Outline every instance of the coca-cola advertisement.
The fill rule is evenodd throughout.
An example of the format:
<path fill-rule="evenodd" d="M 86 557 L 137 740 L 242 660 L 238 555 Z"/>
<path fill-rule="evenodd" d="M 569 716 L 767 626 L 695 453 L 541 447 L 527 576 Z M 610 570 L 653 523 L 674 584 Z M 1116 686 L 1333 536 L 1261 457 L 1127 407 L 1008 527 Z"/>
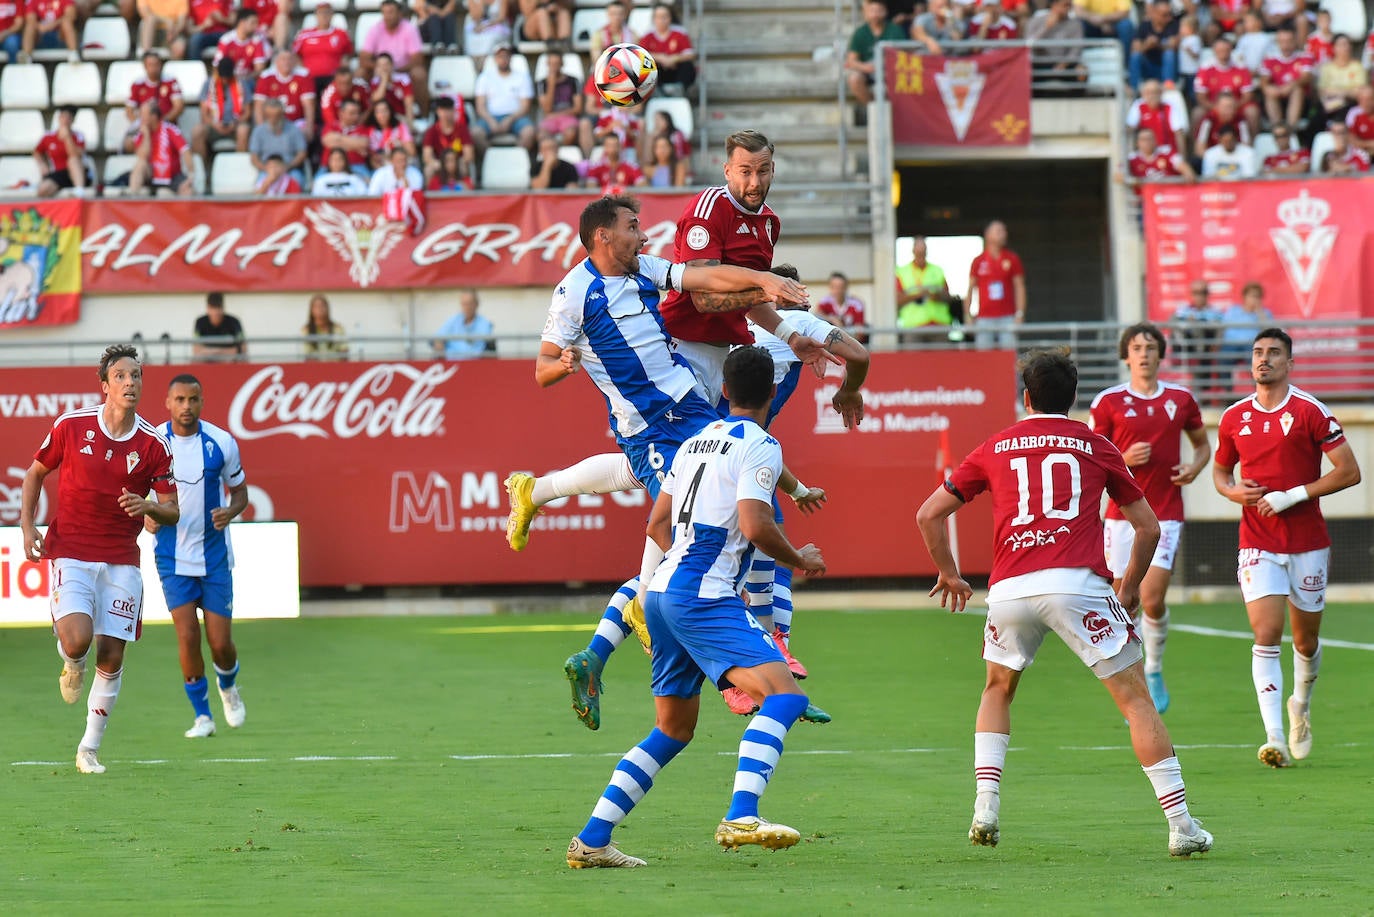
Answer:
<path fill-rule="evenodd" d="M 549 504 L 536 519 L 528 549 L 516 555 L 505 544 L 506 499 L 502 482 L 512 471 L 548 472 L 590 455 L 616 451 L 603 399 L 583 375 L 547 389 L 537 387 L 528 359 L 454 362 L 223 364 L 146 367 L 142 416 L 165 423 L 164 392 L 173 375 L 191 371 L 204 384 L 205 418 L 227 429 L 239 442 L 249 486 L 249 519 L 299 523 L 300 583 L 307 586 L 613 581 L 636 573 L 649 507 L 644 491 L 569 498 Z M 807 484 L 828 489 L 828 507 L 810 518 L 789 511 L 787 524 L 795 541 L 821 544 L 834 576 L 902 576 L 934 572 L 914 524 L 915 509 L 955 463 L 982 439 L 1013 421 L 1013 358 L 1007 353 L 875 354 L 866 392 L 869 415 L 858 430 L 845 430 L 830 404 L 838 379 L 805 380 L 773 427 L 789 464 Z M 54 420 L 63 411 L 102 401 L 93 367 L 0 369 L 0 524 L 17 524 L 22 475 Z M 977 574 L 991 567 L 990 516 L 984 500 L 960 515 L 959 545 L 966 570 Z M 56 495 L 53 474 L 39 516 L 49 518 Z"/>
<path fill-rule="evenodd" d="M 466 195 L 429 199 L 425 222 L 417 234 L 409 223 L 387 218 L 381 199 L 277 199 L 217 202 L 211 209 L 194 202 L 103 199 L 83 203 L 81 248 L 85 291 L 96 293 L 145 293 L 153 283 L 160 292 L 257 291 L 268 277 L 275 290 L 364 289 L 553 285 L 585 254 L 577 233 L 581 211 L 596 195 Z M 670 251 L 677 219 L 691 197 L 684 194 L 643 195 L 641 221 L 648 238 L 647 252 L 660 255 Z"/>

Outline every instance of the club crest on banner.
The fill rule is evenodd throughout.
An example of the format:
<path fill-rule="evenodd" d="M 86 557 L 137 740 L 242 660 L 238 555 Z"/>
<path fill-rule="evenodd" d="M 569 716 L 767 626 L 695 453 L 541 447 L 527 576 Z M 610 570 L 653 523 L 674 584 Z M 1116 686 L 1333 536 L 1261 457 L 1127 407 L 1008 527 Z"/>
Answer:
<path fill-rule="evenodd" d="M 36 209 L 13 210 L 0 216 L 0 324 L 26 324 L 35 322 L 43 308 L 41 297 L 58 263 L 58 239 L 60 228 L 51 220 L 43 216 Z"/>
<path fill-rule="evenodd" d="M 975 60 L 946 60 L 943 70 L 935 74 L 935 82 L 958 141 L 963 142 L 969 130 L 986 82 L 986 77 L 980 70 Z"/>
<path fill-rule="evenodd" d="M 1339 233 L 1337 225 L 1324 225 L 1331 212 L 1330 204 L 1322 198 L 1313 198 L 1305 187 L 1297 197 L 1284 200 L 1277 206 L 1277 216 L 1283 226 L 1269 229 L 1269 234 L 1293 290 L 1303 318 L 1311 317 L 1319 288 Z"/>
<path fill-rule="evenodd" d="M 376 282 L 381 274 L 382 263 L 406 235 L 405 223 L 388 220 L 384 214 L 344 213 L 328 203 L 321 202 L 316 208 L 307 207 L 304 212 L 314 230 L 322 236 L 349 267 L 349 278 L 359 286 L 365 288 Z"/>

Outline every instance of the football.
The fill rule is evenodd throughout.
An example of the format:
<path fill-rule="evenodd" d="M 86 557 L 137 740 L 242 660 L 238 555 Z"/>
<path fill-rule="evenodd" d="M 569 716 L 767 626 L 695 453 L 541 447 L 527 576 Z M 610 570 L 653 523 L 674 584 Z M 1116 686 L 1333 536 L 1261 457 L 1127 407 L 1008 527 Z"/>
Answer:
<path fill-rule="evenodd" d="M 595 63 L 592 76 L 599 93 L 609 104 L 620 107 L 634 106 L 647 100 L 655 89 L 658 77 L 658 68 L 651 54 L 637 44 L 623 43 L 607 47 Z"/>

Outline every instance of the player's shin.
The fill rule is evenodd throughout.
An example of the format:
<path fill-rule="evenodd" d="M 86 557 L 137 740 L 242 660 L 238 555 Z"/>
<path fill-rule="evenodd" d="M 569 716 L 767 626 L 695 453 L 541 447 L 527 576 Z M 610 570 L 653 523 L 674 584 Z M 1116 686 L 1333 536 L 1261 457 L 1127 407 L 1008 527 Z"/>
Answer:
<path fill-rule="evenodd" d="M 197 718 L 203 716 L 208 717 L 212 716 L 209 703 L 209 685 L 207 677 L 201 677 L 184 683 L 185 692 L 193 708 L 194 714 Z"/>
<path fill-rule="evenodd" d="M 1305 656 L 1294 649 L 1294 677 L 1293 696 L 1296 701 L 1304 707 L 1310 704 L 1312 691 L 1320 670 L 1322 651 L 1319 641 L 1316 648 L 1311 656 Z"/>
<path fill-rule="evenodd" d="M 790 631 L 793 615 L 793 602 L 792 585 L 793 571 L 786 566 L 778 565 L 775 569 L 773 596 L 773 619 L 776 630 L 780 632 L 785 640 L 790 637 Z"/>
<path fill-rule="evenodd" d="M 1000 782 L 1009 746 L 1010 734 L 987 732 L 975 732 L 975 758 L 974 762 L 976 786 L 975 813 L 989 813 L 996 818 L 1000 807 Z"/>
<path fill-rule="evenodd" d="M 1155 793 L 1170 826 L 1185 833 L 1193 833 L 1194 823 L 1187 806 L 1185 786 L 1181 771 L 1181 766 L 1176 756 L 1170 756 L 1142 769 L 1150 780 Z"/>
<path fill-rule="evenodd" d="M 117 671 L 109 675 L 97 667 L 88 698 L 88 714 L 85 732 L 80 743 L 80 748 L 94 751 L 99 749 L 105 732 L 109 717 L 114 709 L 122 683 L 122 667 Z"/>
<path fill-rule="evenodd" d="M 688 744 L 672 738 L 656 728 L 643 741 L 626 753 L 617 766 L 608 785 L 599 799 L 587 824 L 577 836 L 587 847 L 603 847 L 610 842 L 612 830 L 623 821 L 628 814 L 652 787 L 655 776 Z"/>
<path fill-rule="evenodd" d="M 535 479 L 531 499 L 537 507 L 559 498 L 583 494 L 602 494 L 628 490 L 640 489 L 642 485 L 634 476 L 630 469 L 629 462 L 622 453 L 608 453 L 587 458 L 565 469 L 555 471 Z"/>
<path fill-rule="evenodd" d="M 1262 719 L 1268 739 L 1282 744 L 1284 740 L 1283 715 L 1283 676 L 1280 656 L 1281 646 L 1267 646 L 1253 645 L 1252 650 L 1252 675 Z"/>
<path fill-rule="evenodd" d="M 621 586 L 609 601 L 587 648 L 594 655 L 600 660 L 602 666 L 631 632 L 631 625 L 625 620 L 624 611 L 626 606 L 637 594 L 638 582 L 632 579 Z"/>
<path fill-rule="evenodd" d="M 770 694 L 748 725 L 740 744 L 738 765 L 731 804 L 725 819 L 731 821 L 759 816 L 759 800 L 775 770 L 783 750 L 784 736 L 805 710 L 808 702 L 806 694 Z"/>

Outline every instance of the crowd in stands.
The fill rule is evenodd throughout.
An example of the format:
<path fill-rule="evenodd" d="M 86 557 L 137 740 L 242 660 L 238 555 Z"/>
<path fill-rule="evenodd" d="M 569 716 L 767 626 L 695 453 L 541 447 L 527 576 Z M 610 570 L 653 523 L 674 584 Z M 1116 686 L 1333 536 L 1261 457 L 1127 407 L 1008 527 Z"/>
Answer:
<path fill-rule="evenodd" d="M 658 97 L 685 101 L 696 78 L 693 46 L 672 3 L 643 4 L 642 33 L 630 29 L 632 2 L 609 1 L 597 22 L 573 37 L 574 0 L 406 0 L 336 0 L 297 11 L 290 0 L 122 0 L 117 4 L 145 73 L 130 85 L 120 135 L 103 137 L 104 152 L 133 158 L 121 174 L 100 174 L 74 109 L 52 113 L 53 128 L 34 147 L 42 195 L 94 193 L 103 186 L 131 193 L 191 194 L 222 153 L 236 154 L 254 170 L 253 190 L 265 196 L 307 193 L 335 195 L 374 194 L 393 185 L 456 192 L 481 188 L 485 151 L 494 146 L 512 146 L 527 153 L 526 187 L 549 189 L 576 187 L 684 186 L 690 179 L 691 143 L 667 109 L 613 108 L 599 96 L 591 79 L 592 61 L 607 44 L 634 41 L 655 53 L 660 66 Z M 0 0 L 0 45 L 11 62 L 30 63 L 36 50 L 61 49 L 78 62 L 84 20 L 113 11 L 90 0 Z M 190 92 L 163 69 L 167 60 L 203 62 L 207 73 Z M 335 8 L 349 3 L 361 21 L 351 35 L 347 18 Z M 519 187 L 506 175 L 497 187 Z"/>

